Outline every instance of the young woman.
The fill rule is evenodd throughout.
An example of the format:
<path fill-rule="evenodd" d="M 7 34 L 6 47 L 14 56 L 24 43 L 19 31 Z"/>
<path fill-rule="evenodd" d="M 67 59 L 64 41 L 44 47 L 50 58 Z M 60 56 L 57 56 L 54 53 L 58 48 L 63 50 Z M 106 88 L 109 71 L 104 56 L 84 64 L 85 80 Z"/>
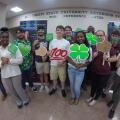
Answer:
<path fill-rule="evenodd" d="M 11 48 L 12 48 L 10 43 L 9 42 L 9 33 L 7 28 L 2 28 L 1 31 L 1 35 L 0 33 L 1 38 L 1 42 L 0 55 L 0 59 L 1 75 L 2 81 L 5 81 L 8 87 L 10 93 L 13 97 L 15 100 L 17 104 L 18 108 L 20 108 L 24 105 L 28 105 L 29 101 L 29 99 L 25 93 L 26 92 L 22 89 L 21 82 L 21 72 L 19 66 L 22 63 L 23 59 L 21 54 L 18 48 L 15 50 L 14 48 L 14 53 L 13 53 Z"/>
<path fill-rule="evenodd" d="M 88 59 L 83 60 L 79 58 L 73 59 L 69 57 L 67 57 L 68 63 L 68 74 L 70 82 L 71 95 L 70 104 L 75 104 L 76 106 L 79 102 L 80 94 L 81 83 L 82 84 L 84 77 L 85 71 L 87 68 L 88 63 L 92 60 L 92 52 L 91 48 L 89 48 L 88 43 L 86 39 L 85 34 L 83 31 L 81 31 L 77 33 L 76 37 L 77 39 L 75 43 L 79 45 L 84 44 L 90 49 L 89 50 L 89 55 Z"/>
<path fill-rule="evenodd" d="M 111 60 L 115 57 L 116 57 L 114 49 L 112 47 L 110 51 L 106 53 L 106 55 L 100 51 L 97 51 L 95 47 L 93 54 L 94 60 L 93 58 L 92 69 L 93 75 L 92 80 L 92 84 L 90 98 L 85 101 L 89 103 L 89 106 L 93 106 L 97 101 L 102 94 L 103 93 L 103 89 L 105 86 L 110 75 L 111 69 L 110 62 L 112 62 Z M 96 35 L 101 42 L 102 42 L 107 39 L 105 37 L 105 32 L 101 30 L 98 30 L 96 33 Z M 103 63 L 104 60 L 104 65 Z"/>

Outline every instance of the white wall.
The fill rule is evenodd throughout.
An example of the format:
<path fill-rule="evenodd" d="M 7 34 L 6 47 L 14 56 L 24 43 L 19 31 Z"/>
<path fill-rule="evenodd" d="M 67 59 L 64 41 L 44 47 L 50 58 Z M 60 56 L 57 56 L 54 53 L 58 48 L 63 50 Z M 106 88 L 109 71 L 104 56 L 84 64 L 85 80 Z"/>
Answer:
<path fill-rule="evenodd" d="M 0 4 L 0 28 L 6 26 L 6 11 L 7 13 L 6 5 Z"/>
<path fill-rule="evenodd" d="M 77 27 L 79 27 L 83 29 L 87 29 L 88 26 L 91 25 L 95 27 L 97 29 L 95 30 L 101 29 L 107 32 L 107 25 L 109 21 L 119 21 L 120 19 L 120 13 L 111 11 L 101 10 L 94 9 L 80 8 L 69 8 L 67 9 L 56 9 L 40 11 L 35 12 L 19 16 L 12 18 L 7 20 L 7 24 L 9 28 L 11 28 L 19 26 L 20 22 L 20 21 L 35 20 L 48 20 L 48 32 L 52 32 L 55 33 L 55 30 L 56 26 L 61 24 L 65 26 L 67 25 L 71 25 L 74 31 Z M 63 17 L 66 15 L 77 15 L 81 16 L 82 15 L 87 17 Z M 80 11 L 77 13 L 72 13 L 72 11 Z M 66 13 L 63 13 L 63 11 L 66 11 Z M 38 14 L 38 16 L 35 16 L 35 14 Z M 68 14 L 67 11 L 70 11 Z M 51 14 L 49 13 L 52 12 Z M 112 15 L 107 15 L 110 14 Z"/>

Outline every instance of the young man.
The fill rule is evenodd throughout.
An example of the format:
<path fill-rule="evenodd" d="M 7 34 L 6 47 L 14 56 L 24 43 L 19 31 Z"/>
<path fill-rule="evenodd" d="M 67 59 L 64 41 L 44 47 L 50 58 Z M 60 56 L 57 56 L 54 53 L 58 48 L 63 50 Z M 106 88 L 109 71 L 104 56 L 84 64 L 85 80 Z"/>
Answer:
<path fill-rule="evenodd" d="M 58 76 L 61 83 L 62 90 L 61 92 L 63 97 L 66 97 L 65 88 L 66 72 L 66 65 L 65 60 L 66 58 L 64 57 L 67 57 L 67 51 L 69 47 L 70 43 L 66 40 L 63 38 L 64 32 L 64 27 L 61 25 L 60 25 L 56 27 L 56 31 L 57 39 L 52 40 L 49 47 L 50 53 L 51 66 L 50 73 L 50 77 L 52 81 L 53 79 L 53 87 L 51 91 L 50 90 L 49 95 L 51 95 L 55 93 L 57 89 L 57 82 Z"/>
<path fill-rule="evenodd" d="M 32 58 L 30 53 L 31 49 L 31 45 L 30 41 L 25 39 L 25 32 L 24 30 L 19 28 L 17 31 L 17 38 L 14 42 L 13 40 L 14 44 L 16 44 L 18 46 L 22 54 L 23 58 L 23 62 L 20 66 L 22 73 L 22 85 L 23 89 L 26 89 L 26 82 L 28 82 L 30 87 L 31 87 L 33 91 L 36 91 L 36 89 L 33 85 L 32 76 L 31 77 L 32 71 Z M 23 50 L 25 47 L 29 49 L 30 50 L 26 50 L 28 52 L 24 53 L 22 52 L 25 51 L 25 50 Z"/>
<path fill-rule="evenodd" d="M 113 30 L 111 34 L 111 40 L 112 46 L 115 50 L 116 51 L 116 55 L 118 55 L 120 52 L 120 32 L 117 30 Z M 107 83 L 106 90 L 107 91 L 108 91 L 112 88 L 114 81 L 114 77 L 116 73 L 117 68 L 116 65 L 117 62 L 116 61 L 112 63 L 111 64 L 111 74 L 109 79 Z"/>
<path fill-rule="evenodd" d="M 35 51 L 35 63 L 36 65 L 37 74 L 39 74 L 40 78 L 41 86 L 39 91 L 42 92 L 45 87 L 46 92 L 49 93 L 49 84 L 48 80 L 49 70 L 49 58 L 47 54 L 47 51 L 44 56 L 38 55 L 37 55 Z M 38 40 L 35 40 L 33 44 L 33 50 L 36 51 L 37 50 L 42 48 L 43 46 L 46 50 L 46 52 L 49 48 L 49 44 L 47 40 L 45 38 L 45 34 L 44 27 L 40 26 L 39 25 L 37 32 Z"/>
<path fill-rule="evenodd" d="M 114 82 L 113 89 L 113 93 L 111 101 L 107 104 L 108 107 L 112 107 L 111 108 L 109 112 L 108 117 L 112 119 L 114 117 L 115 111 L 117 107 L 120 100 L 120 52 L 118 56 L 117 66 L 117 70 L 114 76 Z"/>

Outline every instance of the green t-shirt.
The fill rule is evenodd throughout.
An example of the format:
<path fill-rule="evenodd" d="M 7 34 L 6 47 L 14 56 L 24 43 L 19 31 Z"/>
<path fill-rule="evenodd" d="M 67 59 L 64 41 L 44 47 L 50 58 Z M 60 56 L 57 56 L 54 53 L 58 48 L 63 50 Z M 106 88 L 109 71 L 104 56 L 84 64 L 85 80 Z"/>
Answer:
<path fill-rule="evenodd" d="M 20 65 L 21 71 L 29 69 L 31 66 L 32 57 L 31 57 L 30 53 L 31 49 L 31 45 L 30 41 L 26 40 L 23 40 L 17 39 L 12 42 L 12 43 L 16 45 L 16 47 L 17 45 L 20 50 L 23 57 L 23 63 Z"/>

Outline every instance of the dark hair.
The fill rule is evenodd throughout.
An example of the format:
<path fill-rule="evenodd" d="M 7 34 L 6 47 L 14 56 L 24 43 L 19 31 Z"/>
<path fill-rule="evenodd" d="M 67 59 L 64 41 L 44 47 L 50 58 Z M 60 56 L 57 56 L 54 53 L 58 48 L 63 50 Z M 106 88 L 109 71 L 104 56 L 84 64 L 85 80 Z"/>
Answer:
<path fill-rule="evenodd" d="M 102 30 L 98 30 L 94 33 L 96 34 L 98 32 L 102 32 L 104 35 L 105 37 L 105 32 Z"/>
<path fill-rule="evenodd" d="M 24 33 L 25 33 L 25 30 L 21 28 L 18 28 L 16 32 L 17 34 L 18 31 Z"/>
<path fill-rule="evenodd" d="M 95 28 L 92 26 L 90 26 L 87 28 L 87 32 L 92 32 L 94 35 L 95 31 Z"/>
<path fill-rule="evenodd" d="M 65 29 L 67 29 L 67 28 L 71 30 L 72 32 L 72 27 L 70 26 L 65 26 Z"/>
<path fill-rule="evenodd" d="M 80 31 L 76 33 L 76 43 L 77 41 L 77 36 L 80 32 L 81 33 L 84 35 L 85 40 L 84 44 L 88 47 L 89 47 L 89 44 L 86 38 L 86 33 L 84 31 Z"/>
<path fill-rule="evenodd" d="M 7 27 L 2 27 L 0 30 L 0 37 L 1 37 L 3 33 L 9 34 L 9 31 Z M 1 43 L 0 42 L 0 44 L 1 44 Z"/>
<path fill-rule="evenodd" d="M 111 34 L 120 36 L 120 32 L 117 30 L 113 30 Z"/>
<path fill-rule="evenodd" d="M 37 29 L 37 31 L 41 30 L 45 30 L 45 27 L 43 26 L 38 26 Z"/>
<path fill-rule="evenodd" d="M 62 25 L 58 25 L 56 28 L 57 31 L 58 27 L 60 29 L 66 30 L 65 29 Z"/>
<path fill-rule="evenodd" d="M 6 27 L 2 27 L 0 30 L 0 34 L 4 33 L 8 33 L 8 28 Z"/>

